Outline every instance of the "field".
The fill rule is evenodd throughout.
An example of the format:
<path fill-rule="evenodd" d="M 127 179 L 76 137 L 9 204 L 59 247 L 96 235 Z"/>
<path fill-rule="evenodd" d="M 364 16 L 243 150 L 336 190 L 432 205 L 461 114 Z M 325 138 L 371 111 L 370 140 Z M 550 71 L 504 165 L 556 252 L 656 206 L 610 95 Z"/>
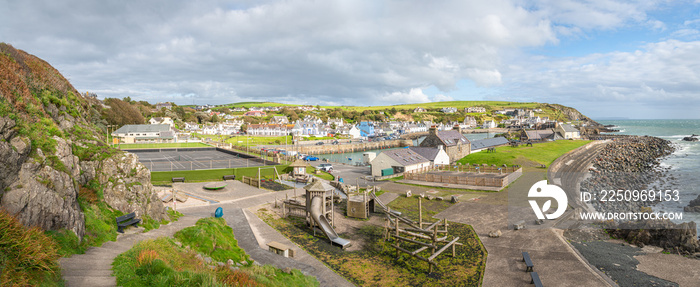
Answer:
<path fill-rule="evenodd" d="M 383 229 L 379 223 L 383 219 L 376 218 L 355 222 L 359 227 L 351 229 L 353 233 L 340 233 L 340 237 L 350 239 L 354 244 L 361 244 L 360 250 L 346 251 L 329 244 L 324 235 L 318 234 L 314 236 L 312 230 L 307 227 L 303 218 L 289 217 L 284 219 L 265 209 L 260 209 L 257 214 L 260 218 L 289 238 L 297 245 L 324 263 L 351 282 L 360 286 L 479 286 L 485 268 L 486 252 L 471 226 L 450 222 L 450 235 L 460 237 L 459 242 L 465 244 L 456 248 L 456 258 L 448 252 L 437 257 L 438 264 L 433 273 L 428 274 L 427 263 L 402 253 L 396 258 L 396 250 L 383 240 Z M 417 202 L 415 198 L 399 197 L 389 205 L 407 214 L 412 219 L 417 220 L 417 212 L 402 207 L 414 206 Z M 452 205 L 448 202 L 424 201 L 424 216 L 435 214 Z M 419 248 L 405 243 L 401 245 L 409 249 Z M 372 217 L 384 217 L 380 214 L 373 214 Z"/>
<path fill-rule="evenodd" d="M 571 141 L 573 140 L 561 140 L 551 142 L 537 143 L 530 147 L 523 145 L 517 147 L 505 146 L 497 147 L 495 153 L 489 153 L 485 150 L 471 154 L 457 161 L 463 164 L 492 164 L 499 165 L 506 164 L 508 165 L 519 164 L 524 166 L 542 164 L 549 166 L 556 159 L 566 153 L 590 142 L 581 140 Z"/>
<path fill-rule="evenodd" d="M 221 169 L 201 170 L 175 171 L 151 172 L 151 183 L 157 185 L 172 184 L 171 177 L 185 177 L 187 182 L 197 182 L 222 181 L 222 177 L 225 175 L 236 175 L 237 180 L 243 176 L 252 177 L 257 177 L 258 173 L 258 167 L 250 167 L 246 168 Z M 264 169 L 261 171 L 263 178 L 273 178 L 272 169 Z M 286 172 L 289 167 L 286 165 L 277 165 L 279 166 L 274 166 L 280 174 Z"/>
<path fill-rule="evenodd" d="M 196 143 L 158 143 L 136 144 L 125 144 L 113 145 L 116 147 L 123 149 L 138 149 L 159 148 L 179 148 L 202 147 L 210 147 L 212 146 L 202 143 L 194 142 Z"/>

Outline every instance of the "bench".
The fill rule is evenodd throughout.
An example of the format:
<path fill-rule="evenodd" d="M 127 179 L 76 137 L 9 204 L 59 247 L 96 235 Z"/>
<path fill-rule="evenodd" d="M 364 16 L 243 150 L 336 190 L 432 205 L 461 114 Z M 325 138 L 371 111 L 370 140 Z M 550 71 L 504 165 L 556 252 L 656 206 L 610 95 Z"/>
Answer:
<path fill-rule="evenodd" d="M 530 272 L 531 280 L 530 284 L 534 284 L 537 287 L 543 287 L 543 285 L 537 273 L 537 272 Z"/>
<path fill-rule="evenodd" d="M 523 253 L 522 251 L 523 261 L 525 262 L 526 266 L 526 272 L 533 272 L 533 269 L 534 265 L 530 257 L 528 252 L 524 251 Z"/>
<path fill-rule="evenodd" d="M 233 175 L 224 175 L 223 178 L 224 181 L 229 180 L 235 180 L 235 177 L 237 176 Z"/>
<path fill-rule="evenodd" d="M 183 182 L 184 184 L 185 180 L 185 177 L 174 177 L 170 180 L 172 180 L 172 182 Z"/>
<path fill-rule="evenodd" d="M 116 222 L 118 227 L 118 232 L 120 233 L 124 233 L 123 231 L 124 227 L 131 225 L 138 227 L 138 223 L 140 223 L 142 219 L 136 219 L 135 217 L 135 213 L 133 212 L 116 218 Z"/>

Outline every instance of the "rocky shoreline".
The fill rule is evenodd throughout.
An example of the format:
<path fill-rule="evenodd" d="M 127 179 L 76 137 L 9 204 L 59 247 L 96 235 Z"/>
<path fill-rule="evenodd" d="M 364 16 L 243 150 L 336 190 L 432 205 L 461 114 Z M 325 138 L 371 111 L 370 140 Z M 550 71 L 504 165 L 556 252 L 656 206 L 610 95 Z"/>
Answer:
<path fill-rule="evenodd" d="M 630 190 L 667 189 L 668 178 L 668 168 L 660 167 L 659 160 L 663 157 L 667 156 L 676 151 L 670 141 L 650 136 L 630 136 L 617 138 L 603 149 L 595 160 L 590 172 L 590 176 L 581 182 L 581 192 L 590 192 L 595 200 L 591 200 L 591 204 L 598 212 L 640 212 L 644 208 L 659 202 L 646 200 L 612 201 L 600 201 L 604 197 L 611 195 L 606 192 L 600 192 L 604 190 Z"/>

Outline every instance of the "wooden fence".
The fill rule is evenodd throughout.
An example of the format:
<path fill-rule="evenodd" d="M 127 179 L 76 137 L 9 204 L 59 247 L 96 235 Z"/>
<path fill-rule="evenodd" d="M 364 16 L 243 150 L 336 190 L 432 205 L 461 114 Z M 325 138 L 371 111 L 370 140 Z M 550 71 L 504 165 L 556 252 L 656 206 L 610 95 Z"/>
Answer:
<path fill-rule="evenodd" d="M 418 173 L 416 172 L 404 173 L 404 179 L 431 182 L 465 185 L 481 186 L 500 187 L 504 187 L 522 175 L 522 168 L 521 168 L 509 173 L 503 173 L 503 176 L 480 176 L 476 173 L 473 172 L 461 174 L 457 174 L 436 172 L 427 173 L 429 172 Z M 491 173 L 494 174 L 501 174 L 499 173 Z"/>

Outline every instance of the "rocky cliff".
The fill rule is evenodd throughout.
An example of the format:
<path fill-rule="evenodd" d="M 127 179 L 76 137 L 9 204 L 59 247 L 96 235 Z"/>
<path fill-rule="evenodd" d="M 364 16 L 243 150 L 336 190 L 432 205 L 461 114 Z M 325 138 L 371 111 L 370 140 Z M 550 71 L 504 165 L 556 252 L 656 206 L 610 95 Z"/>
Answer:
<path fill-rule="evenodd" d="M 123 212 L 136 212 L 138 216 L 148 215 L 157 220 L 166 219 L 165 209 L 154 193 L 150 181 L 150 172 L 136 160 L 136 156 L 111 148 L 105 144 L 104 133 L 98 126 L 101 105 L 96 100 L 81 96 L 60 73 L 43 60 L 0 42 L 0 207 L 15 215 L 24 225 L 41 227 L 46 230 L 69 229 L 82 238 L 85 231 L 85 220 L 78 201 L 80 187 L 90 185 L 102 189 L 104 201 L 112 207 Z"/>

